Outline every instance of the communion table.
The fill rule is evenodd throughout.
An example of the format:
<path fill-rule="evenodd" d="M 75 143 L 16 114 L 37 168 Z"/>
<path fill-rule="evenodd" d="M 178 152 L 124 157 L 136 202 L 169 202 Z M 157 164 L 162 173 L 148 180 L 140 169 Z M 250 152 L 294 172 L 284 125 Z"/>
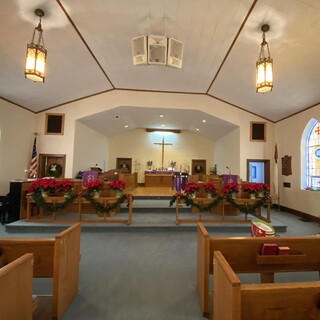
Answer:
<path fill-rule="evenodd" d="M 172 186 L 172 182 L 173 176 L 175 173 L 174 171 L 166 170 L 147 170 L 149 171 L 145 171 L 145 187 L 170 187 Z"/>

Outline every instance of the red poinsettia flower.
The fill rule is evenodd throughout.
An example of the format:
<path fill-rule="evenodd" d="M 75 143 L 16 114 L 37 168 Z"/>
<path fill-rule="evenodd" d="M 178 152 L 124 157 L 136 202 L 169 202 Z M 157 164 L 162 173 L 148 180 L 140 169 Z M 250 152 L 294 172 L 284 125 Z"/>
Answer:
<path fill-rule="evenodd" d="M 110 187 L 114 190 L 121 190 L 121 191 L 125 189 L 126 187 L 126 182 L 122 180 L 114 180 L 109 183 Z"/>
<path fill-rule="evenodd" d="M 55 192 L 56 182 L 56 180 L 52 178 L 44 178 L 36 180 L 35 180 L 30 186 L 28 190 L 29 193 L 39 193 L 42 191 L 51 192 Z"/>
<path fill-rule="evenodd" d="M 66 193 L 72 190 L 74 186 L 74 182 L 71 180 L 60 180 L 62 181 L 57 181 L 56 184 L 55 191 L 58 192 L 62 192 Z"/>
<path fill-rule="evenodd" d="M 215 184 L 213 182 L 209 181 L 209 182 L 204 183 L 204 186 L 203 187 L 206 193 L 211 194 L 213 196 L 217 194 L 217 190 Z"/>
<path fill-rule="evenodd" d="M 259 183 L 249 183 L 242 185 L 242 189 L 246 192 L 250 193 L 251 194 L 255 194 L 259 192 L 260 190 L 261 192 L 261 184 Z"/>
<path fill-rule="evenodd" d="M 239 186 L 238 184 L 234 182 L 231 182 L 223 186 L 223 192 L 226 194 L 234 193 L 238 193 L 239 191 Z"/>
<path fill-rule="evenodd" d="M 98 191 L 103 189 L 103 182 L 100 180 L 96 180 L 98 179 L 94 180 L 93 180 L 89 182 L 84 185 L 84 189 L 89 192 Z"/>
<path fill-rule="evenodd" d="M 187 183 L 185 187 L 185 190 L 184 190 L 187 195 L 193 194 L 194 193 L 198 191 L 199 191 L 200 187 L 198 183 L 192 182 L 188 183 Z"/>

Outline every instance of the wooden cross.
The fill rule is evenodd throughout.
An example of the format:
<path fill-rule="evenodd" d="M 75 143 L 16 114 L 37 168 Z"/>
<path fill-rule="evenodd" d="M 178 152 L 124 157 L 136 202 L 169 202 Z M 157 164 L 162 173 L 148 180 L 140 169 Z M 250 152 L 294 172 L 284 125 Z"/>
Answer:
<path fill-rule="evenodd" d="M 162 161 L 161 165 L 162 167 L 162 171 L 164 168 L 164 147 L 168 145 L 172 145 L 172 143 L 165 143 L 164 141 L 164 137 L 163 135 L 162 142 L 160 143 L 155 143 L 153 144 L 161 145 L 162 147 Z"/>

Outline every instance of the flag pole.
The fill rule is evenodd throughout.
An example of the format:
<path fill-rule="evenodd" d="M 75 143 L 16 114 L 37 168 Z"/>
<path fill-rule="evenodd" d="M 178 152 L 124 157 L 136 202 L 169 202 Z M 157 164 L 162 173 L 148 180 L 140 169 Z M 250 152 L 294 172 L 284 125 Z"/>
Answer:
<path fill-rule="evenodd" d="M 37 151 L 36 144 L 38 133 L 36 132 L 34 132 L 34 141 L 33 145 L 31 158 L 29 172 L 29 178 L 37 178 L 38 162 Z"/>

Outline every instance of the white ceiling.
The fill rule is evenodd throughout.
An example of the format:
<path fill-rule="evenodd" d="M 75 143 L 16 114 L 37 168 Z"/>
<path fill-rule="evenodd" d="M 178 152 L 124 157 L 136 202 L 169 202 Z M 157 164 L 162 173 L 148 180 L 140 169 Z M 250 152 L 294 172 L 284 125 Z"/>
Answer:
<path fill-rule="evenodd" d="M 314 0 L 118 0 L 0 0 L 0 58 L 1 63 L 0 82 L 0 97 L 15 104 L 36 112 L 107 91 L 117 89 L 195 93 L 206 94 L 275 122 L 320 103 L 320 64 L 318 58 L 320 54 L 320 0 Z M 132 66 L 131 38 L 148 34 L 164 35 L 184 42 L 184 56 L 182 69 L 159 66 Z M 33 30 L 39 20 L 34 14 L 35 8 L 41 8 L 46 12 L 42 22 L 45 44 L 48 51 L 46 83 L 38 84 L 24 78 L 24 69 L 26 44 L 30 42 Z M 262 95 L 255 92 L 255 64 L 258 57 L 262 38 L 261 27 L 265 23 L 270 24 L 270 31 L 266 34 L 274 64 L 274 90 Z M 116 110 L 107 112 L 83 120 L 90 126 L 103 127 L 117 112 L 126 111 L 128 118 L 133 127 L 151 127 L 163 111 L 155 109 L 148 114 L 144 110 L 142 123 L 140 108 L 133 108 L 131 112 L 124 106 Z M 203 118 L 203 114 L 196 111 L 189 111 L 170 125 L 179 129 L 197 127 L 190 120 Z M 234 127 L 222 122 L 221 126 L 229 130 Z M 218 125 L 220 120 L 213 118 L 213 122 Z M 174 118 L 175 109 L 170 114 Z"/>

